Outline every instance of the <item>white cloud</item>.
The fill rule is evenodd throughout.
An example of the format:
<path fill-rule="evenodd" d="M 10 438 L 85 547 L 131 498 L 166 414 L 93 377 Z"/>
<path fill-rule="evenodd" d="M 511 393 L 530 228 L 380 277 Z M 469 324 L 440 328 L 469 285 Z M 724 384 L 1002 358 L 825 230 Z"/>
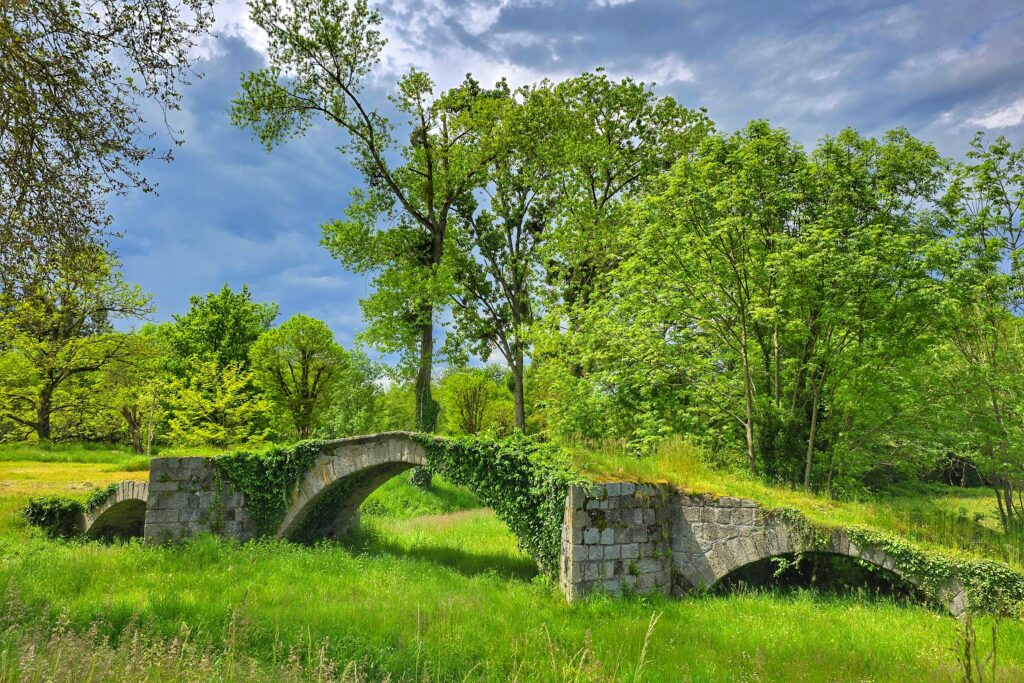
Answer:
<path fill-rule="evenodd" d="M 214 37 L 209 37 L 199 43 L 196 52 L 201 59 L 213 59 L 223 54 L 223 49 L 219 42 L 222 38 L 239 38 L 250 48 L 262 54 L 266 54 L 268 39 L 267 35 L 253 23 L 249 16 L 249 11 L 246 0 L 220 0 L 215 7 L 215 22 L 213 30 Z"/>
<path fill-rule="evenodd" d="M 994 129 L 1006 128 L 1016 126 L 1024 123 L 1024 96 L 1013 102 L 995 110 L 983 116 L 969 119 L 967 123 L 979 125 L 985 128 Z"/>

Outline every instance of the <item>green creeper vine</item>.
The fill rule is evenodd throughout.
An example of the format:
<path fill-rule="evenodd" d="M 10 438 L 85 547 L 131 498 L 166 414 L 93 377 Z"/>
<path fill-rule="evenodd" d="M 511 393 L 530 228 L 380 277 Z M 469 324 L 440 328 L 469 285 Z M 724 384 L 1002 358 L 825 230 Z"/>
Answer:
<path fill-rule="evenodd" d="M 32 497 L 21 512 L 28 523 L 41 528 L 51 537 L 71 537 L 81 532 L 83 514 L 101 507 L 118 489 L 118 483 L 113 483 L 104 488 L 93 491 L 84 503 L 78 499 L 59 496 Z"/>
<path fill-rule="evenodd" d="M 865 527 L 858 526 L 835 529 L 845 534 L 858 547 L 882 550 L 892 557 L 901 574 L 915 582 L 924 593 L 936 597 L 957 581 L 966 588 L 971 609 L 988 612 L 1018 612 L 1024 605 L 1024 576 L 1006 565 L 995 561 L 949 556 L 934 552 L 927 552 L 907 542 Z M 796 554 L 827 550 L 833 530 L 813 523 L 795 508 L 782 507 L 769 511 L 771 516 L 785 525 L 794 540 Z"/>
<path fill-rule="evenodd" d="M 85 505 L 79 500 L 58 496 L 44 496 L 31 498 L 22 512 L 25 519 L 31 524 L 42 528 L 46 534 L 52 537 L 68 537 L 73 536 L 81 532 L 82 515 L 85 511 Z"/>
<path fill-rule="evenodd" d="M 301 481 L 302 477 L 321 453 L 322 441 L 308 440 L 286 447 L 277 446 L 258 452 L 238 452 L 215 456 L 213 462 L 233 486 L 245 495 L 249 513 L 259 534 L 268 535 L 275 533 L 285 517 L 292 493 Z"/>
<path fill-rule="evenodd" d="M 95 491 L 90 495 L 86 501 L 85 506 L 85 511 L 92 511 L 102 506 L 111 496 L 115 495 L 119 487 L 119 483 L 111 483 L 106 487 Z"/>
<path fill-rule="evenodd" d="M 533 556 L 545 573 L 557 574 L 562 522 L 567 491 L 571 485 L 588 483 L 558 447 L 521 436 L 498 440 L 474 437 L 444 439 L 418 433 L 414 437 L 423 447 L 429 465 L 453 483 L 469 488 L 506 523 L 519 540 L 522 547 Z"/>

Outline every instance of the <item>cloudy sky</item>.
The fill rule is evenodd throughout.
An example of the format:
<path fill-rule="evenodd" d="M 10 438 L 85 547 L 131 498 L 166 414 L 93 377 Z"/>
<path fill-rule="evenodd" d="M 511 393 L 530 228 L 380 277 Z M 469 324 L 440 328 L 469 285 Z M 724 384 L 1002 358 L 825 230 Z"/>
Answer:
<path fill-rule="evenodd" d="M 878 1 L 791 2 L 702 0 L 386 0 L 379 2 L 389 43 L 374 79 L 383 95 L 398 74 L 413 66 L 427 70 L 442 88 L 459 82 L 467 71 L 486 83 L 505 76 L 514 84 L 561 78 L 603 66 L 613 75 L 655 82 L 657 92 L 671 95 L 690 107 L 705 106 L 721 130 L 732 130 L 757 117 L 789 129 L 805 145 L 849 125 L 868 135 L 903 125 L 950 156 L 961 156 L 974 130 L 983 129 L 1024 145 L 1024 5 L 1018 0 L 935 1 L 906 3 Z M 231 128 L 227 112 L 242 72 L 262 66 L 264 39 L 248 20 L 244 0 L 224 0 L 218 7 L 217 37 L 203 45 L 200 69 L 206 76 L 185 91 L 184 110 L 172 121 L 187 137 L 172 163 L 147 166 L 148 176 L 159 184 L 159 195 L 133 195 L 113 201 L 125 276 L 154 294 L 158 321 L 187 309 L 189 296 L 247 282 L 257 299 L 279 301 L 283 317 L 300 312 L 326 320 L 346 347 L 361 327 L 358 300 L 368 292 L 368 279 L 345 272 L 319 245 L 321 222 L 342 216 L 350 189 L 359 181 L 335 147 L 343 140 L 333 128 L 317 127 L 304 138 L 268 153 L 245 132 Z"/>

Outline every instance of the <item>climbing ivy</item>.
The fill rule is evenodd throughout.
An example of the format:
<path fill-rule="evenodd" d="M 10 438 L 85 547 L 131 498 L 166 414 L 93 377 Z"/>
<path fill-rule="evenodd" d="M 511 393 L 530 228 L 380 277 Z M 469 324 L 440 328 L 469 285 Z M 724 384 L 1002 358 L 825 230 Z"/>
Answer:
<path fill-rule="evenodd" d="M 1024 606 L 1024 576 L 1006 565 L 995 561 L 951 556 L 935 552 L 926 552 L 911 544 L 868 528 L 852 527 L 844 530 L 852 541 L 859 546 L 882 549 L 894 559 L 899 570 L 906 576 L 914 579 L 925 592 L 936 595 L 952 582 L 958 581 L 965 587 L 970 608 L 977 611 L 1011 613 L 1019 613 Z"/>
<path fill-rule="evenodd" d="M 94 510 L 102 506 L 111 496 L 115 495 L 119 487 L 119 483 L 112 483 L 104 488 L 95 490 L 87 499 L 85 505 L 85 510 L 90 511 Z"/>
<path fill-rule="evenodd" d="M 557 574 L 561 532 L 566 496 L 570 485 L 588 483 L 575 469 L 566 455 L 556 446 L 520 436 L 497 440 L 475 437 L 445 439 L 418 433 L 413 438 L 423 446 L 429 466 L 453 483 L 469 488 L 506 523 L 519 540 L 522 547 L 533 556 L 545 573 Z"/>
<path fill-rule="evenodd" d="M 322 441 L 308 440 L 287 447 L 275 446 L 262 451 L 254 452 L 243 451 L 215 456 L 213 462 L 233 486 L 245 495 L 249 513 L 259 534 L 274 534 L 284 519 L 292 493 L 300 483 L 303 476 L 321 453 Z"/>
<path fill-rule="evenodd" d="M 970 608 L 977 611 L 1010 613 L 1019 612 L 1024 608 L 1024 575 L 1001 563 L 994 561 L 951 556 L 936 552 L 925 551 L 910 543 L 862 526 L 842 527 L 834 530 L 811 522 L 795 508 L 781 507 L 769 511 L 769 515 L 786 526 L 794 541 L 796 554 L 827 550 L 833 531 L 844 532 L 857 547 L 879 549 L 892 557 L 901 574 L 912 581 L 925 593 L 936 598 L 953 583 L 959 582 L 966 590 Z"/>
<path fill-rule="evenodd" d="M 40 527 L 51 537 L 69 537 L 81 532 L 82 515 L 85 511 L 85 505 L 79 500 L 58 496 L 45 496 L 31 498 L 22 512 L 24 517 L 30 524 Z"/>

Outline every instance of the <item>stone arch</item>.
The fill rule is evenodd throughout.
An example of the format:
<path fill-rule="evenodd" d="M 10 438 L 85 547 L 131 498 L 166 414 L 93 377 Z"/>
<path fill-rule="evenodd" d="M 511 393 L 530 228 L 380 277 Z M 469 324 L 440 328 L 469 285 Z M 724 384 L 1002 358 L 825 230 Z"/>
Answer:
<path fill-rule="evenodd" d="M 683 498 L 682 515 L 677 517 L 673 543 L 683 553 L 673 558 L 679 589 L 688 589 L 712 587 L 736 570 L 757 562 L 798 553 L 804 546 L 790 528 L 774 515 L 748 500 L 700 496 Z M 934 594 L 924 589 L 915 577 L 904 572 L 895 558 L 882 547 L 859 546 L 843 530 L 833 530 L 825 544 L 810 551 L 848 557 L 874 565 L 910 583 L 946 606 L 952 615 L 958 618 L 967 610 L 965 588 L 958 582 L 952 582 Z"/>
<path fill-rule="evenodd" d="M 149 482 L 131 481 L 123 481 L 118 484 L 116 489 L 98 506 L 85 512 L 83 526 L 85 535 L 95 538 L 125 538 L 143 536 L 144 532 L 149 493 Z"/>
<path fill-rule="evenodd" d="M 410 468 L 428 464 L 423 448 L 406 432 L 385 433 L 340 439 L 326 442 L 320 455 L 307 472 L 294 492 L 284 519 L 275 535 L 279 538 L 310 540 L 317 538 L 334 538 L 344 535 L 358 523 L 360 506 L 371 493 L 388 480 Z"/>

